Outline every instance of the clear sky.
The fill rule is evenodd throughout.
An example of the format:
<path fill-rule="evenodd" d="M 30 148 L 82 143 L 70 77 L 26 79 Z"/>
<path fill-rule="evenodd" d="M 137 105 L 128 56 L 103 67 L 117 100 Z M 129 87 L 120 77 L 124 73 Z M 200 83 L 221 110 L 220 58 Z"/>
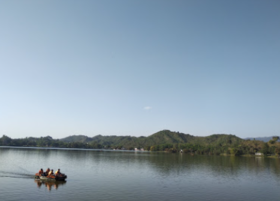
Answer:
<path fill-rule="evenodd" d="M 31 0 L 10 0 L 0 2 L 0 137 L 4 134 L 12 138 L 37 137 L 50 135 L 54 138 L 60 138 L 72 135 L 83 134 L 91 137 L 97 135 L 118 135 L 147 136 L 164 129 L 186 133 L 197 136 L 206 136 L 216 133 L 234 134 L 240 137 L 254 137 L 280 135 L 280 0 L 247 0 L 243 1 L 207 0 L 97 0 Z"/>

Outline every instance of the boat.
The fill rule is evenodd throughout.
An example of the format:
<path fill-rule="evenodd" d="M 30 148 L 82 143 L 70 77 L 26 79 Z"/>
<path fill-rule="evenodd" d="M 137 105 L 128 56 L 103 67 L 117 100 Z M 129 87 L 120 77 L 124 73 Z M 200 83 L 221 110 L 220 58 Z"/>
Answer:
<path fill-rule="evenodd" d="M 38 173 L 35 174 L 35 179 L 45 180 L 50 181 L 65 181 L 65 180 L 67 177 L 68 176 L 64 174 L 58 175 L 49 175 L 47 176 L 41 175 Z"/>

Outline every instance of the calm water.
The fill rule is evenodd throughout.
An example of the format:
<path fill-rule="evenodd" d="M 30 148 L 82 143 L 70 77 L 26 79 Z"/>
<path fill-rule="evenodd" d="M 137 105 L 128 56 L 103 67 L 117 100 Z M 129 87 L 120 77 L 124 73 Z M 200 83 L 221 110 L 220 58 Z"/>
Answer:
<path fill-rule="evenodd" d="M 259 201 L 280 199 L 280 160 L 276 159 L 237 157 L 211 156 L 192 156 L 184 154 L 151 153 L 147 152 L 126 152 L 79 150 L 52 150 L 44 149 L 0 148 L 0 200 L 107 200 L 121 201 L 146 200 L 227 200 L 250 200 Z M 67 181 L 59 183 L 40 183 L 32 177 L 40 168 L 46 169 L 48 167 L 55 170 L 59 168 L 68 175 Z"/>

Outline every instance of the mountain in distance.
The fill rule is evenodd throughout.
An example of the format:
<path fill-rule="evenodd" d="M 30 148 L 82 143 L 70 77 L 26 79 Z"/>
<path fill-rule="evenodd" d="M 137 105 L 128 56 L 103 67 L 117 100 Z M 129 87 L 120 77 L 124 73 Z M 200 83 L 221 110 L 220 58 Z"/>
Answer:
<path fill-rule="evenodd" d="M 269 137 L 259 137 L 251 138 L 253 137 L 247 138 L 244 139 L 247 140 L 255 140 L 259 141 L 268 142 L 271 140 L 272 140 L 273 137 L 277 137 L 275 136 L 271 136 Z M 276 140 L 279 142 L 280 142 L 280 139 Z"/>
<path fill-rule="evenodd" d="M 92 138 L 87 137 L 89 136 L 81 135 L 72 135 L 74 136 L 69 136 L 65 138 L 60 139 L 61 141 L 69 143 L 70 142 L 77 142 L 86 143 L 92 140 L 90 139 Z"/>
<path fill-rule="evenodd" d="M 98 135 L 93 137 L 89 137 L 82 135 L 75 135 L 60 139 L 61 141 L 66 142 L 71 142 L 92 143 L 96 143 L 100 144 L 104 146 L 116 146 L 120 145 L 127 148 L 130 147 L 141 147 L 157 145 L 164 144 L 172 144 L 189 143 L 205 145 L 219 145 L 234 144 L 239 143 L 244 140 L 234 135 L 222 134 L 215 134 L 205 137 L 199 137 L 188 134 L 181 133 L 168 130 L 162 130 L 147 137 L 141 136 L 142 137 L 122 136 L 106 136 Z"/>
<path fill-rule="evenodd" d="M 54 139 L 50 136 L 42 137 L 38 138 L 30 137 L 19 139 L 13 139 L 4 135 L 0 139 L 0 146 L 11 146 L 34 147 L 47 147 L 70 148 L 113 149 L 121 149 L 132 150 L 135 148 L 143 148 L 149 151 L 169 151 L 176 152 L 180 149 L 187 153 L 188 152 L 202 154 L 227 154 L 240 155 L 245 154 L 254 155 L 256 152 L 261 151 L 266 154 L 275 154 L 280 156 L 280 149 L 276 149 L 275 147 L 280 147 L 280 143 L 274 143 L 278 138 L 273 139 L 269 137 L 270 141 L 266 144 L 262 141 L 256 140 L 242 139 L 234 135 L 228 134 L 215 134 L 204 137 L 193 136 L 189 134 L 167 130 L 163 130 L 146 137 L 142 136 L 138 137 L 128 136 L 106 136 L 98 135 L 93 137 L 89 137 L 84 135 L 75 135 L 60 139 Z"/>
<path fill-rule="evenodd" d="M 148 151 L 165 151 L 175 153 L 183 151 L 184 153 L 218 155 L 223 154 L 228 155 L 228 154 L 236 156 L 241 155 L 255 155 L 256 152 L 260 152 L 266 155 L 273 155 L 279 157 L 280 155 L 280 143 L 275 141 L 280 139 L 276 136 L 264 138 L 258 138 L 254 140 L 246 139 L 242 139 L 234 135 L 228 134 L 215 134 L 205 137 L 191 136 L 193 135 L 167 130 L 163 130 L 146 137 L 142 136 L 138 137 L 128 136 L 106 136 L 98 135 L 93 137 L 89 137 L 84 135 L 75 135 L 60 139 L 54 139 L 50 136 L 42 137 L 38 138 L 30 137 L 19 139 L 13 139 L 5 135 L 0 138 L 0 146 L 38 147 L 74 148 L 95 149 L 119 149 L 130 150 L 142 148 Z M 266 143 L 258 139 L 268 140 L 270 141 Z"/>

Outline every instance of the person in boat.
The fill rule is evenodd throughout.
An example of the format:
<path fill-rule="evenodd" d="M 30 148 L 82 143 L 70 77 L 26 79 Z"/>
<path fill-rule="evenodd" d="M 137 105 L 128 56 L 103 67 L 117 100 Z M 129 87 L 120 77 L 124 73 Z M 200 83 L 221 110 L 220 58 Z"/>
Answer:
<path fill-rule="evenodd" d="M 50 170 L 52 171 L 49 171 L 48 175 L 51 176 L 49 175 L 53 175 L 53 169 Z"/>
<path fill-rule="evenodd" d="M 38 173 L 40 177 L 41 176 L 45 173 L 44 172 L 43 169 L 41 168 Z"/>
<path fill-rule="evenodd" d="M 65 177 L 66 175 L 60 172 L 60 169 L 59 169 L 55 172 L 55 176 L 60 177 Z"/>
<path fill-rule="evenodd" d="M 55 173 L 56 176 L 61 176 L 61 173 L 59 168 Z"/>
<path fill-rule="evenodd" d="M 50 169 L 48 167 L 45 173 L 45 176 L 48 176 L 50 171 Z"/>

